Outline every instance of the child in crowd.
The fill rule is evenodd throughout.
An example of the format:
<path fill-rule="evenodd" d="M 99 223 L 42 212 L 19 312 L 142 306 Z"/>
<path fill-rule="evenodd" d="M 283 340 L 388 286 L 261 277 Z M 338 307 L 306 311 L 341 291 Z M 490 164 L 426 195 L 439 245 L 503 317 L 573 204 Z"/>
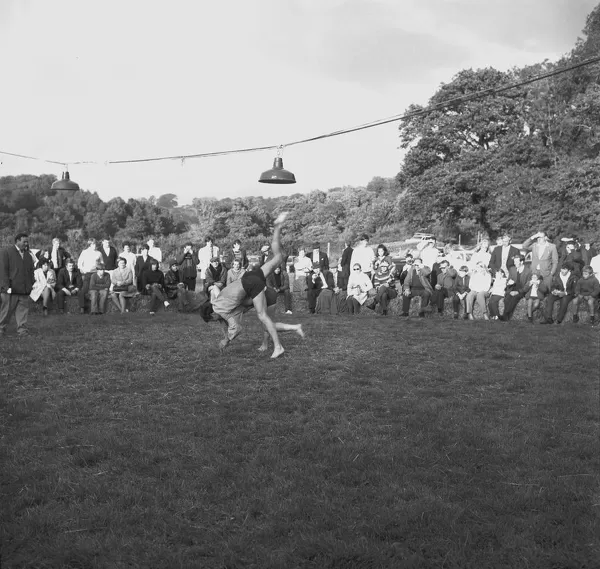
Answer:
<path fill-rule="evenodd" d="M 575 313 L 573 316 L 573 323 L 579 322 L 579 318 L 578 314 L 581 301 L 587 302 L 590 314 L 590 323 L 595 325 L 595 305 L 600 294 L 600 283 L 593 273 L 592 267 L 587 265 L 582 268 L 582 275 L 575 285 L 575 297 L 573 301 L 575 308 Z"/>
<path fill-rule="evenodd" d="M 497 320 L 500 318 L 499 305 L 499 301 L 504 298 L 508 280 L 505 271 L 501 269 L 497 271 L 497 272 L 490 291 L 490 296 L 488 304 L 489 312 L 492 320 Z"/>
<path fill-rule="evenodd" d="M 542 278 L 540 274 L 536 273 L 531 275 L 530 287 L 526 297 L 527 299 L 527 317 L 529 322 L 533 324 L 533 312 L 539 309 L 540 302 L 544 297 L 544 293 L 539 289 L 542 284 Z"/>

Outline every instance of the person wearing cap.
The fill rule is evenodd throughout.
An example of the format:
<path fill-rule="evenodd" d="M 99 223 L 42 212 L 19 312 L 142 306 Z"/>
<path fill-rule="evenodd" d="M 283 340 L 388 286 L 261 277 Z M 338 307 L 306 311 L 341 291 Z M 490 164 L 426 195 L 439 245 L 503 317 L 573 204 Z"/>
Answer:
<path fill-rule="evenodd" d="M 375 259 L 375 254 L 372 248 L 368 247 L 369 238 L 367 234 L 360 235 L 356 246 L 352 252 L 350 264 L 351 268 L 358 264 L 361 268 L 361 271 L 370 278 L 373 270 L 373 263 Z"/>
<path fill-rule="evenodd" d="M 463 309 L 463 318 L 467 319 L 468 317 L 466 300 L 467 296 L 470 291 L 469 283 L 470 279 L 469 272 L 469 267 L 466 265 L 462 265 L 458 270 L 454 285 L 454 293 L 452 297 L 453 315 L 453 319 L 458 319 L 461 305 Z"/>
<path fill-rule="evenodd" d="M 559 307 L 556 319 L 556 324 L 561 324 L 565 318 L 569 305 L 575 296 L 575 288 L 577 279 L 573 273 L 574 267 L 571 262 L 567 262 L 561 268 L 558 274 L 554 276 L 550 287 L 547 286 L 545 280 L 541 288 L 546 295 L 546 302 L 543 319 L 541 321 L 542 324 L 554 324 L 553 311 L 555 302 L 559 301 Z"/>
<path fill-rule="evenodd" d="M 164 286 L 167 298 L 170 300 L 177 300 L 178 311 L 183 312 L 186 302 L 186 286 L 183 279 L 176 259 L 171 259 L 169 266 L 169 270 L 165 273 L 164 280 Z"/>
<path fill-rule="evenodd" d="M 166 309 L 170 304 L 166 297 L 165 289 L 164 274 L 159 269 L 159 265 L 157 259 L 152 259 L 150 263 L 152 269 L 143 271 L 141 279 L 143 294 L 149 295 L 151 296 L 149 308 L 149 312 L 152 317 L 155 313 L 161 302 Z"/>
<path fill-rule="evenodd" d="M 98 315 L 106 313 L 106 306 L 110 288 L 111 286 L 111 279 L 110 275 L 105 269 L 104 263 L 98 262 L 96 266 L 96 272 L 91 275 L 89 288 L 89 292 L 91 304 L 90 311 L 90 315 Z"/>
<path fill-rule="evenodd" d="M 308 309 L 311 314 L 314 314 L 316 310 L 317 299 L 320 294 L 324 284 L 324 280 L 321 274 L 320 264 L 318 261 L 313 263 L 312 270 L 306 278 L 307 289 Z"/>
<path fill-rule="evenodd" d="M 261 266 L 265 264 L 265 263 L 273 258 L 273 253 L 271 249 L 271 245 L 267 243 L 261 247 L 259 258 L 259 265 Z"/>
<path fill-rule="evenodd" d="M 320 242 L 314 242 L 312 248 L 311 260 L 313 264 L 318 263 L 321 272 L 328 271 L 329 269 L 329 260 L 327 254 L 320 249 Z"/>
<path fill-rule="evenodd" d="M 211 259 L 219 256 L 219 247 L 214 244 L 212 237 L 208 236 L 205 239 L 205 246 L 198 251 L 198 267 L 200 283 L 198 283 L 201 289 L 204 290 L 205 288 L 206 271 L 211 263 Z"/>
<path fill-rule="evenodd" d="M 222 289 L 225 288 L 227 280 L 227 269 L 224 264 L 221 263 L 218 256 L 213 256 L 210 260 L 210 264 L 205 273 L 205 292 L 210 295 L 211 301 L 214 301 L 219 295 Z"/>

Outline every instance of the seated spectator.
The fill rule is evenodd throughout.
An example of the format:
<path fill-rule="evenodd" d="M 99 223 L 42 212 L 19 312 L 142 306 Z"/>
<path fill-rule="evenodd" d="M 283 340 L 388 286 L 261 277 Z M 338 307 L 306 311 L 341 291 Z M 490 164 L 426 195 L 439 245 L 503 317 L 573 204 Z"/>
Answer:
<path fill-rule="evenodd" d="M 507 321 L 511 319 L 514 312 L 521 299 L 525 297 L 530 287 L 531 273 L 530 269 L 524 263 L 521 255 L 517 252 L 508 263 L 510 263 L 510 267 L 508 271 L 508 277 L 504 299 L 504 311 L 502 317 L 503 320 Z"/>
<path fill-rule="evenodd" d="M 31 299 L 37 302 L 38 299 L 42 298 L 43 314 L 45 318 L 48 314 L 48 304 L 55 298 L 56 294 L 55 287 L 57 282 L 57 278 L 54 270 L 50 266 L 50 259 L 42 258 L 38 264 L 38 268 L 34 272 L 34 279 L 35 279 L 32 290 L 30 294 Z"/>
<path fill-rule="evenodd" d="M 111 300 L 116 307 L 123 313 L 128 311 L 127 304 L 128 299 L 138 294 L 136 286 L 134 284 L 134 277 L 133 268 L 128 265 L 126 258 L 120 256 L 117 261 L 117 268 L 113 271 L 111 279 L 111 286 L 109 292 Z"/>
<path fill-rule="evenodd" d="M 177 260 L 173 259 L 170 264 L 170 268 L 166 273 L 164 279 L 164 286 L 167 299 L 172 300 L 177 300 L 178 311 L 181 312 L 184 310 L 186 303 L 186 287 L 177 264 Z"/>
<path fill-rule="evenodd" d="M 179 275 L 187 290 L 195 292 L 198 273 L 197 267 L 199 263 L 198 257 L 194 251 L 192 242 L 189 242 L 184 245 L 184 249 L 182 254 L 176 261 L 179 268 Z"/>
<path fill-rule="evenodd" d="M 498 245 L 493 249 L 489 263 L 489 268 L 493 277 L 501 268 L 507 276 L 510 269 L 513 265 L 514 256 L 519 255 L 519 250 L 515 247 L 511 245 L 511 236 L 505 233 L 500 236 Z"/>
<path fill-rule="evenodd" d="M 455 281 L 454 292 L 452 297 L 453 313 L 453 318 L 458 320 L 460 307 L 462 304 L 463 310 L 463 318 L 466 319 L 468 318 L 467 306 L 466 301 L 467 296 L 470 291 L 469 285 L 470 281 L 469 268 L 465 264 L 459 268 Z"/>
<path fill-rule="evenodd" d="M 319 262 L 314 262 L 312 270 L 306 278 L 307 292 L 308 307 L 310 314 L 315 314 L 317 299 L 324 284 L 324 280 L 321 275 L 320 265 Z"/>
<path fill-rule="evenodd" d="M 565 317 L 570 303 L 575 296 L 575 287 L 577 279 L 573 273 L 574 268 L 572 263 L 568 262 L 561 267 L 559 274 L 553 277 L 551 286 L 549 287 L 544 283 L 544 293 L 547 294 L 546 303 L 542 324 L 554 324 L 553 311 L 555 302 L 559 301 L 559 307 L 556 320 L 556 324 L 561 324 Z"/>
<path fill-rule="evenodd" d="M 133 285 L 137 287 L 136 279 L 135 270 L 137 255 L 131 251 L 131 245 L 126 241 L 123 245 L 123 250 L 119 256 L 126 260 L 127 267 L 131 269 L 134 276 Z"/>
<path fill-rule="evenodd" d="M 545 232 L 541 231 L 533 235 L 524 242 L 522 246 L 523 249 L 530 252 L 531 256 L 531 270 L 541 275 L 545 285 L 539 290 L 550 290 L 554 276 L 557 274 L 557 268 L 560 266 L 558 262 L 558 252 L 556 246 L 550 242 Z"/>
<path fill-rule="evenodd" d="M 350 271 L 347 274 L 341 259 L 340 259 L 337 266 L 337 270 L 334 277 L 335 286 L 334 291 L 336 295 L 338 308 L 338 313 L 347 313 L 347 288 Z"/>
<path fill-rule="evenodd" d="M 338 314 L 339 310 L 338 300 L 339 302 L 338 290 L 335 284 L 335 280 L 332 271 L 326 270 L 321 272 L 322 287 L 320 293 L 317 298 L 315 311 L 319 314 Z"/>
<path fill-rule="evenodd" d="M 591 266 L 587 265 L 583 267 L 582 276 L 577 282 L 575 286 L 575 296 L 573 301 L 575 308 L 575 313 L 573 316 L 573 323 L 579 322 L 579 304 L 583 301 L 588 303 L 591 324 L 595 325 L 595 307 L 597 300 L 600 296 L 600 283 L 593 273 Z"/>
<path fill-rule="evenodd" d="M 211 302 L 215 300 L 219 295 L 221 291 L 225 286 L 227 281 L 227 268 L 220 262 L 219 257 L 215 256 L 211 258 L 209 267 L 206 269 L 205 278 L 205 292 L 210 295 Z"/>
<path fill-rule="evenodd" d="M 111 279 L 110 274 L 106 271 L 103 263 L 98 263 L 96 266 L 96 272 L 91 275 L 89 290 L 91 304 L 90 313 L 92 315 L 98 315 L 106 313 L 106 306 L 111 285 Z"/>
<path fill-rule="evenodd" d="M 600 254 L 596 254 L 598 255 L 593 256 L 589 264 L 590 268 L 591 267 L 595 277 L 600 281 Z"/>
<path fill-rule="evenodd" d="M 581 252 L 576 247 L 576 242 L 573 240 L 569 240 L 564 245 L 564 249 L 562 253 L 559 257 L 559 266 L 563 266 L 567 262 L 573 265 L 573 273 L 576 278 L 581 278 L 582 267 L 585 266 Z"/>
<path fill-rule="evenodd" d="M 156 262 L 157 268 L 160 262 L 149 255 L 149 246 L 145 243 L 141 248 L 141 254 L 136 259 L 136 263 L 134 269 L 134 275 L 138 292 L 146 294 L 145 287 L 143 281 L 143 274 L 152 270 L 152 264 Z"/>
<path fill-rule="evenodd" d="M 289 277 L 286 271 L 282 271 L 281 266 L 277 266 L 271 274 L 267 276 L 266 281 L 267 289 L 272 291 L 275 295 L 275 298 L 280 295 L 284 295 L 285 314 L 292 314 L 292 297 L 289 284 Z"/>
<path fill-rule="evenodd" d="M 75 266 L 75 263 L 72 258 L 66 260 L 65 267 L 59 270 L 57 277 L 57 304 L 59 313 L 64 313 L 65 297 L 78 296 L 79 312 L 83 315 L 85 307 L 85 296 L 83 288 L 83 279 L 81 274 Z"/>
<path fill-rule="evenodd" d="M 231 269 L 229 269 L 227 273 L 226 286 L 227 286 L 233 282 L 240 279 L 246 271 L 241 265 L 241 261 L 237 259 L 233 261 Z"/>
<path fill-rule="evenodd" d="M 537 273 L 533 273 L 530 278 L 529 287 L 526 294 L 527 304 L 527 317 L 529 322 L 533 324 L 533 314 L 540 306 L 540 301 L 544 299 L 544 292 L 539 290 L 543 285 L 543 279 L 541 274 Z"/>
<path fill-rule="evenodd" d="M 356 314 L 360 313 L 361 308 L 367 300 L 369 293 L 373 288 L 371 280 L 368 274 L 362 270 L 360 263 L 353 262 L 352 265 L 352 271 L 348 281 L 347 294 L 347 298 L 346 302 L 349 314 Z M 370 261 L 369 263 L 369 269 L 371 266 Z"/>
<path fill-rule="evenodd" d="M 142 272 L 141 282 L 143 291 L 143 294 L 149 295 L 151 296 L 149 309 L 150 309 L 150 315 L 154 315 L 161 301 L 166 309 L 171 304 L 167 301 L 165 290 L 164 275 L 159 269 L 158 260 L 152 259 L 150 270 L 146 270 Z"/>
<path fill-rule="evenodd" d="M 421 299 L 419 311 L 419 317 L 424 317 L 426 309 L 429 305 L 433 290 L 429 278 L 431 272 L 430 268 L 424 265 L 422 259 L 418 258 L 413 260 L 407 256 L 406 263 L 406 270 L 403 270 L 400 276 L 400 280 L 402 287 L 402 311 L 401 316 L 406 317 L 409 315 L 411 300 L 418 297 Z"/>
<path fill-rule="evenodd" d="M 378 305 L 381 307 L 382 315 L 387 317 L 389 300 L 397 298 L 397 292 L 395 288 L 395 267 L 389 254 L 384 256 L 379 255 L 382 246 L 378 246 L 378 256 L 375 261 L 375 270 L 372 282 L 376 292 L 374 299 L 373 310 Z M 383 249 L 387 252 L 386 248 Z"/>
<path fill-rule="evenodd" d="M 500 300 L 503 300 L 506 293 L 508 278 L 503 268 L 499 268 L 495 274 L 490 291 L 488 306 L 490 315 L 492 320 L 500 320 L 499 304 Z"/>
<path fill-rule="evenodd" d="M 474 320 L 473 310 L 476 302 L 483 311 L 483 319 L 489 320 L 486 301 L 491 287 L 492 282 L 491 275 L 487 268 L 487 264 L 479 260 L 470 276 L 469 285 L 470 290 L 467 296 L 467 312 L 469 320 Z"/>
<path fill-rule="evenodd" d="M 452 298 L 454 295 L 455 284 L 457 275 L 457 271 L 451 266 L 448 261 L 444 259 L 438 263 L 435 272 L 432 270 L 431 279 L 433 291 L 431 300 L 432 306 L 437 306 L 438 314 L 443 316 L 444 310 L 445 298 Z"/>

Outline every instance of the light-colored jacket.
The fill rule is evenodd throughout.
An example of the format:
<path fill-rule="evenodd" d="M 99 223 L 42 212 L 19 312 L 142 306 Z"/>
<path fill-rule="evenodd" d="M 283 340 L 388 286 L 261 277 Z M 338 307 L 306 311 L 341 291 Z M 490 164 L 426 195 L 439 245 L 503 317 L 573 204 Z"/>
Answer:
<path fill-rule="evenodd" d="M 35 269 L 34 275 L 35 281 L 30 296 L 31 300 L 37 301 L 46 287 L 50 288 L 53 298 L 55 293 L 56 275 L 53 269 L 49 269 L 45 274 L 42 268 Z"/>

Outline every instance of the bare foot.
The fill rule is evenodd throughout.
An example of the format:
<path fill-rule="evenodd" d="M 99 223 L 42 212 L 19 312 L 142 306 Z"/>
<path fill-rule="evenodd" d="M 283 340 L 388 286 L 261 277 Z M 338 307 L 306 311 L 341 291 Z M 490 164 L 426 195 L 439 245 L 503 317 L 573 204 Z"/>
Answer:
<path fill-rule="evenodd" d="M 268 345 L 262 344 L 258 349 L 258 351 L 263 352 L 267 350 L 268 349 Z"/>
<path fill-rule="evenodd" d="M 302 325 L 298 325 L 297 330 L 296 328 L 296 333 L 303 339 L 305 338 L 305 334 L 302 328 Z"/>
<path fill-rule="evenodd" d="M 271 354 L 271 359 L 274 359 L 280 356 L 284 353 L 285 350 L 284 350 L 283 346 L 279 346 L 279 348 L 275 348 L 275 349 L 272 355 Z"/>
<path fill-rule="evenodd" d="M 283 223 L 289 214 L 289 212 L 285 211 L 283 212 L 281 212 L 274 222 L 275 225 L 279 225 Z"/>

